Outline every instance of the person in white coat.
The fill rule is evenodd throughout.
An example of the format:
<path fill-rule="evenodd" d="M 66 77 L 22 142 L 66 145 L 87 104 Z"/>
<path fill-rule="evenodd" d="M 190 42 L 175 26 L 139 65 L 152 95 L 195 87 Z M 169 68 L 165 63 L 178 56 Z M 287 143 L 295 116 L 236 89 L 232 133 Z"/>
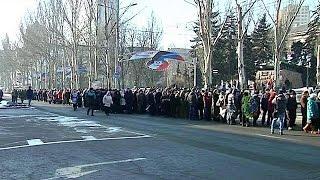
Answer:
<path fill-rule="evenodd" d="M 106 115 L 109 115 L 111 107 L 112 103 L 113 105 L 112 97 L 110 91 L 109 91 L 104 95 L 103 100 L 103 102 Z"/>

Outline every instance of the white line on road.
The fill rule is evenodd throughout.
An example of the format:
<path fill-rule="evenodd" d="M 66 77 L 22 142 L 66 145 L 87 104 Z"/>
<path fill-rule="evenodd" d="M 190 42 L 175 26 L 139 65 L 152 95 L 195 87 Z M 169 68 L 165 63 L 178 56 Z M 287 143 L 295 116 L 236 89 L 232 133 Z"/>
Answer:
<path fill-rule="evenodd" d="M 84 139 L 80 140 L 75 140 L 63 141 L 49 142 L 41 144 L 35 145 L 27 145 L 17 146 L 2 148 L 0 148 L 0 151 L 4 150 L 8 150 L 15 149 L 31 147 L 35 146 L 46 145 L 56 144 L 73 143 L 82 142 L 99 141 L 116 140 L 134 139 L 149 138 L 151 138 L 151 136 L 147 135 L 143 136 L 134 136 L 122 137 L 118 137 L 104 138 L 92 140 L 91 139 L 89 140 Z"/>
<path fill-rule="evenodd" d="M 80 136 L 85 140 L 96 140 L 98 139 L 93 136 Z"/>
<path fill-rule="evenodd" d="M 291 141 L 295 141 L 295 140 L 281 137 L 267 135 L 259 134 L 255 134 L 258 136 L 270 138 L 277 139 L 287 140 Z"/>
<path fill-rule="evenodd" d="M 146 158 L 137 158 L 133 159 L 129 159 L 123 160 L 113 161 L 98 163 L 88 164 L 76 166 L 69 167 L 58 169 L 56 170 L 55 175 L 54 177 L 46 179 L 47 180 L 58 179 L 63 178 L 72 179 L 82 177 L 99 171 L 101 170 L 96 170 L 84 171 L 83 173 L 83 168 L 99 166 L 104 165 L 115 164 L 122 163 L 133 162 L 137 161 L 146 160 Z"/>
<path fill-rule="evenodd" d="M 33 117 L 37 117 L 40 115 L 7 115 L 5 116 L 0 116 L 0 119 L 4 119 L 17 118 Z M 54 117 L 51 115 L 41 115 L 43 117 Z"/>
<path fill-rule="evenodd" d="M 45 144 L 39 139 L 30 139 L 32 140 L 27 140 L 27 142 L 28 144 L 33 146 L 38 145 L 40 145 Z"/>

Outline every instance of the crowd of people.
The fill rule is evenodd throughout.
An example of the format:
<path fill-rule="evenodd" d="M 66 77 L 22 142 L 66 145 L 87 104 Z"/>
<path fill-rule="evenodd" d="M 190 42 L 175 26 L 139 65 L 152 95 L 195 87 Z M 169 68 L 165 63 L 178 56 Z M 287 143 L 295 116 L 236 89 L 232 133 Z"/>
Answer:
<path fill-rule="evenodd" d="M 192 120 L 220 121 L 232 125 L 239 124 L 243 126 L 270 126 L 272 134 L 274 131 L 275 126 L 279 125 L 279 133 L 282 134 L 284 129 L 292 130 L 297 129 L 296 122 L 298 104 L 295 91 L 291 90 L 289 91 L 281 90 L 277 92 L 272 89 L 267 89 L 263 92 L 259 91 L 240 91 L 234 88 L 224 89 L 203 90 L 195 88 L 191 89 L 183 88 L 137 88 L 121 90 L 117 90 L 95 89 L 92 88 L 83 90 L 70 89 L 60 90 L 33 90 L 33 99 L 50 103 L 72 105 L 74 110 L 80 107 L 84 107 L 88 108 L 87 115 L 94 115 L 94 110 L 102 110 L 108 115 L 111 113 L 115 114 L 119 113 L 138 114 L 148 113 L 153 116 L 162 116 L 176 118 L 186 118 Z M 304 91 L 300 100 L 302 117 L 302 131 L 313 133 L 319 133 L 320 115 L 319 109 L 318 96 L 314 93 L 309 95 L 309 91 Z"/>

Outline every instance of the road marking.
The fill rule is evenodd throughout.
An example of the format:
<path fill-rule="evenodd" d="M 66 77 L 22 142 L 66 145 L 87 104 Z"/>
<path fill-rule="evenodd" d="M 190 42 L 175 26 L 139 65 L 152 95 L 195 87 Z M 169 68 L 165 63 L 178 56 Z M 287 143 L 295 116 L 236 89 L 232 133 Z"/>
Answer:
<path fill-rule="evenodd" d="M 0 116 L 0 119 L 5 119 L 14 118 L 18 118 L 33 117 L 37 117 L 41 116 L 44 117 L 54 117 L 51 115 L 8 115 L 4 116 Z"/>
<path fill-rule="evenodd" d="M 93 167 L 97 166 L 113 164 L 124 163 L 139 161 L 146 160 L 146 158 L 135 158 L 133 159 L 129 159 L 123 160 L 113 161 L 98 163 L 88 164 L 75 166 L 58 169 L 55 172 L 55 176 L 51 178 L 46 179 L 46 180 L 50 180 L 64 178 L 69 178 L 67 179 L 75 178 L 84 177 L 82 176 L 88 175 L 99 171 L 101 170 L 97 170 L 83 171 L 83 168 Z"/>
<path fill-rule="evenodd" d="M 80 136 L 85 140 L 96 140 L 98 139 L 93 136 Z"/>
<path fill-rule="evenodd" d="M 274 136 L 259 134 L 255 134 L 258 136 L 270 138 L 277 139 L 287 140 L 294 141 L 296 140 L 285 138 Z"/>
<path fill-rule="evenodd" d="M 32 140 L 27 140 L 27 143 L 32 146 L 44 144 L 40 139 L 30 139 Z"/>
<path fill-rule="evenodd" d="M 9 150 L 23 148 L 31 147 L 35 146 L 48 145 L 56 144 L 73 143 L 82 142 L 99 141 L 116 140 L 134 139 L 151 138 L 151 136 L 147 135 L 143 136 L 134 136 L 122 137 L 118 137 L 104 138 L 92 140 L 91 139 L 87 140 L 86 139 L 78 140 L 61 141 L 51 142 L 47 142 L 42 144 L 34 145 L 28 145 L 16 146 L 10 147 L 0 148 L 0 151 L 5 150 Z"/>

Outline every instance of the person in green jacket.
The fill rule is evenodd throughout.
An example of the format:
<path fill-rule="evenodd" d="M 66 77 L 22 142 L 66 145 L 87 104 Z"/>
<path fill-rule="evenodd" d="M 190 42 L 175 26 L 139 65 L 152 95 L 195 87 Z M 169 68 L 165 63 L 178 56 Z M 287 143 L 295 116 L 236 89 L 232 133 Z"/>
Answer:
<path fill-rule="evenodd" d="M 307 123 L 305 127 L 302 129 L 306 132 L 308 132 L 312 129 L 312 125 L 316 123 L 316 121 L 318 121 L 320 116 L 319 115 L 319 110 L 318 106 L 316 102 L 317 95 L 312 93 L 308 99 L 307 106 Z"/>
<path fill-rule="evenodd" d="M 242 125 L 243 126 L 247 126 L 248 128 L 249 124 L 249 119 L 250 119 L 252 115 L 250 109 L 250 97 L 248 92 L 246 90 L 243 94 L 242 101 L 242 111 L 243 115 L 242 122 L 243 120 Z"/>

